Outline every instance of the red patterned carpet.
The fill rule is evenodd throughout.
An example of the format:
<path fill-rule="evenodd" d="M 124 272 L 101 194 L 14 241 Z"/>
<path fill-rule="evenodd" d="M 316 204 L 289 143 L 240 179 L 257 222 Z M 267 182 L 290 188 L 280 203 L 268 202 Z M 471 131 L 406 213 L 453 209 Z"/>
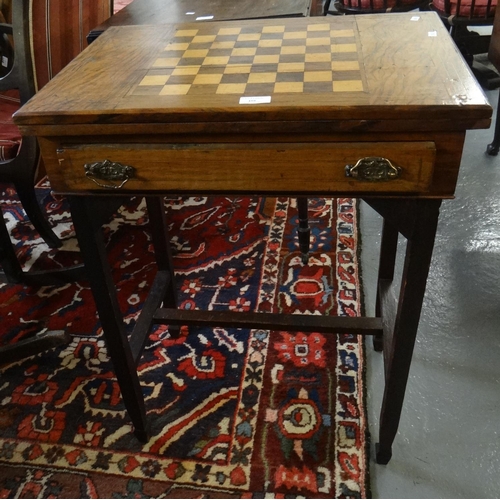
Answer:
<path fill-rule="evenodd" d="M 277 498 L 365 498 L 369 496 L 363 348 L 361 337 L 246 330 L 192 328 L 173 340 L 164 326 L 154 331 L 139 368 L 153 436 L 145 446 L 135 440 L 106 352 L 89 287 L 83 282 L 36 289 L 0 284 L 1 344 L 13 342 L 42 329 L 67 329 L 72 343 L 0 368 L 0 498 L 261 498 L 265 495 Z M 182 308 L 301 312 L 357 316 L 361 310 L 357 249 L 357 213 L 352 199 L 310 200 L 309 214 L 313 233 L 313 249 L 309 265 L 302 265 L 296 239 L 297 218 L 294 200 L 232 197 L 199 198 L 166 199 Z M 154 272 L 144 199 L 132 199 L 106 228 L 109 253 L 126 322 L 132 328 Z M 12 202 L 12 192 L 0 191 L 4 214 L 19 245 L 19 257 L 31 267 L 68 265 L 79 259 L 65 200 L 53 199 L 47 189 L 40 191 L 52 221 L 66 241 L 62 250 L 50 252 L 23 221 L 18 203 Z"/>

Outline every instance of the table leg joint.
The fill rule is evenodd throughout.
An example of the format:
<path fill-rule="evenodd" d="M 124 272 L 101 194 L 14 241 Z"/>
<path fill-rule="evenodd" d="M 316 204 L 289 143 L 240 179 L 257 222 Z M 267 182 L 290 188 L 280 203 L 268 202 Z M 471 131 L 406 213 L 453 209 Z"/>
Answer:
<path fill-rule="evenodd" d="M 171 284 L 171 275 L 169 271 L 158 271 L 152 284 L 150 292 L 144 304 L 139 317 L 132 332 L 130 340 L 130 345 L 133 359 L 136 365 L 138 364 L 145 346 L 149 337 L 151 327 L 153 323 L 153 314 L 155 310 L 161 306 L 166 292 Z"/>

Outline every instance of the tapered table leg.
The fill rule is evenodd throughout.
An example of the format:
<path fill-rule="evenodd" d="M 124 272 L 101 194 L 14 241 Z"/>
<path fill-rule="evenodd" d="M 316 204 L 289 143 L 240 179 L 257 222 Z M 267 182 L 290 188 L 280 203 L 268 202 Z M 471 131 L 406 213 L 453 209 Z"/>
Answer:
<path fill-rule="evenodd" d="M 392 282 L 394 275 L 395 264 L 397 252 L 398 234 L 399 236 L 398 230 L 384 219 L 381 240 L 380 256 L 379 265 L 378 279 L 377 283 L 384 281 Z M 373 346 L 376 351 L 383 351 L 383 337 L 380 333 L 379 335 L 373 335 Z M 377 286 L 376 309 L 376 316 L 379 317 L 382 315 L 381 310 L 381 305 L 380 290 Z"/>
<path fill-rule="evenodd" d="M 170 274 L 169 286 L 167 287 L 163 302 L 163 307 L 170 308 L 177 308 L 178 304 L 172 253 L 164 204 L 164 198 L 160 196 L 147 196 L 146 200 L 149 218 L 149 226 L 151 231 L 157 266 L 159 271 L 166 271 Z M 169 332 L 171 336 L 175 337 L 180 334 L 180 325 L 169 325 Z"/>
<path fill-rule="evenodd" d="M 496 156 L 500 149 L 500 98 L 497 106 L 496 119 L 494 132 L 494 136 L 492 142 L 487 147 L 487 152 L 489 155 Z"/>
<path fill-rule="evenodd" d="M 116 291 L 107 257 L 101 226 L 97 221 L 99 210 L 95 205 L 94 200 L 88 197 L 68 196 L 75 230 L 84 262 L 106 343 L 108 353 L 111 359 L 125 405 L 133 423 L 136 436 L 142 441 L 147 441 L 148 436 L 146 414 L 144 400 L 132 354 L 125 330 L 122 314 L 119 307 Z"/>
<path fill-rule="evenodd" d="M 412 225 L 404 229 L 408 240 L 398 305 L 391 344 L 383 347 L 388 350 L 385 370 L 386 380 L 380 419 L 379 441 L 376 452 L 376 459 L 378 463 L 387 464 L 392 455 L 392 443 L 397 433 L 417 330 L 425 291 L 427 278 L 432 256 L 441 200 L 420 200 L 415 203 Z"/>

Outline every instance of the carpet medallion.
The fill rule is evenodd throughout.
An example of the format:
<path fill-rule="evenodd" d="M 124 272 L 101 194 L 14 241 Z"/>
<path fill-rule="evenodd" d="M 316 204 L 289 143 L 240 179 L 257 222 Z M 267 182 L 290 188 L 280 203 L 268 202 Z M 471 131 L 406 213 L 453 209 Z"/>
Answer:
<path fill-rule="evenodd" d="M 156 327 L 138 369 L 151 427 L 151 440 L 143 445 L 134 438 L 106 350 L 90 290 L 83 282 L 33 289 L 16 285 L 0 285 L 1 343 L 13 342 L 44 329 L 66 329 L 73 340 L 67 345 L 0 368 L 0 497 L 61 498 L 261 498 L 265 495 L 280 498 L 364 498 L 369 496 L 363 346 L 361 336 L 237 329 L 183 327 L 179 338 L 170 338 L 167 326 Z M 295 201 L 287 198 L 194 197 L 165 199 L 176 268 L 179 308 L 198 309 L 320 314 L 359 316 L 361 308 L 357 248 L 357 214 L 353 199 L 310 199 L 309 214 L 312 227 L 312 250 L 309 265 L 303 266 L 297 244 L 297 211 Z M 132 328 L 155 271 L 144 200 L 136 197 L 122 207 L 105 229 L 109 254 L 127 327 Z M 20 207 L 5 189 L 0 193 L 5 216 L 18 244 L 20 259 L 29 267 L 69 265 L 79 259 L 65 200 L 53 196 L 46 186 L 39 191 L 49 215 L 66 244 L 58 252 L 47 248 L 22 220 Z"/>

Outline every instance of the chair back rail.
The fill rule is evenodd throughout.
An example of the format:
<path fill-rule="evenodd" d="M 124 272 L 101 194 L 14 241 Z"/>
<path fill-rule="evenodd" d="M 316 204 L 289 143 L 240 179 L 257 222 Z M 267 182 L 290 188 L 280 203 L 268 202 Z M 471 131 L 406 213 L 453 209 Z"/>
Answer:
<path fill-rule="evenodd" d="M 431 0 L 431 8 L 437 11 L 446 23 L 453 26 L 458 24 L 471 25 L 492 25 L 498 0 Z"/>
<path fill-rule="evenodd" d="M 349 14 L 366 14 L 392 12 L 402 12 L 417 9 L 425 6 L 428 0 L 336 0 L 334 5 L 339 12 Z"/>

